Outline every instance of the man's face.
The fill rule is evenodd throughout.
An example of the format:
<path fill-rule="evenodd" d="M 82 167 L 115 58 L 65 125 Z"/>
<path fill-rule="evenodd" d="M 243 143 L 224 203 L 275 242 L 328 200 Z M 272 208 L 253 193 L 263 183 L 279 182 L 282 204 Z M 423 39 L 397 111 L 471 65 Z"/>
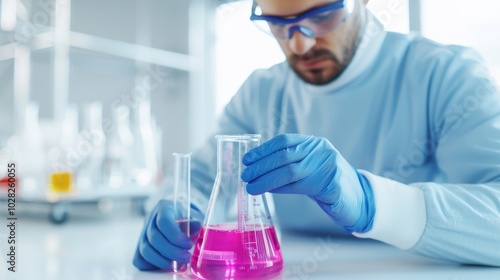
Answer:
<path fill-rule="evenodd" d="M 346 22 L 332 31 L 320 37 L 312 38 L 308 37 L 299 31 L 295 31 L 289 40 L 276 39 L 286 55 L 288 63 L 298 76 L 308 83 L 316 85 L 326 84 L 336 79 L 345 69 L 352 59 L 358 43 L 359 33 L 362 26 L 360 19 L 361 13 L 365 7 L 359 0 L 353 0 L 356 2 L 354 11 L 350 16 Z M 338 0 L 257 0 L 263 14 L 284 17 L 297 15 L 314 8 L 338 1 Z"/>

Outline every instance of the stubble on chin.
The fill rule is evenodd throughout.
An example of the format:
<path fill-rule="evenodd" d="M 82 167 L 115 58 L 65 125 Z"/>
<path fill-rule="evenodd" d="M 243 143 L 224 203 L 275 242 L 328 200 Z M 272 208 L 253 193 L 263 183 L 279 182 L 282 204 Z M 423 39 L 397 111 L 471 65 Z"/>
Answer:
<path fill-rule="evenodd" d="M 288 60 L 289 65 L 300 78 L 307 83 L 315 85 L 322 85 L 327 84 L 336 79 L 343 71 L 346 67 L 334 53 L 328 50 L 324 49 L 313 49 L 309 51 L 309 52 L 302 56 L 292 55 Z M 324 63 L 328 65 L 321 68 L 311 69 L 301 69 L 299 65 L 301 61 L 305 61 L 319 59 L 323 58 L 327 59 L 326 63 Z"/>

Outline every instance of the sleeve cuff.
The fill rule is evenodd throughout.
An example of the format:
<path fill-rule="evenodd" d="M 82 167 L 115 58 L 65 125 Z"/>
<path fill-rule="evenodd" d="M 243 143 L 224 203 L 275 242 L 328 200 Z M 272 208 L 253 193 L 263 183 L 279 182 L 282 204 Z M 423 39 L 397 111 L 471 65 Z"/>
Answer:
<path fill-rule="evenodd" d="M 425 228 L 426 222 L 426 212 L 424 195 L 421 189 L 413 187 L 385 178 L 370 173 L 362 170 L 357 170 L 367 178 L 371 185 L 373 190 L 376 210 L 372 229 L 370 231 L 363 233 L 354 232 L 353 235 L 362 238 L 370 238 L 378 240 L 405 250 L 412 248 L 419 240 Z"/>

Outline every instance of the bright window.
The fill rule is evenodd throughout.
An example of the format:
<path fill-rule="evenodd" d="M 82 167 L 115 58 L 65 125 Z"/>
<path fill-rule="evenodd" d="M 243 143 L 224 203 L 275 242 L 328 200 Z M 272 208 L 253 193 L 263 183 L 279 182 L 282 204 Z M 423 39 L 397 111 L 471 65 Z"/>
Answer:
<path fill-rule="evenodd" d="M 217 113 L 221 112 L 223 108 L 250 74 L 255 70 L 261 68 L 267 68 L 284 60 L 284 56 L 279 46 L 274 38 L 262 32 L 249 20 L 252 2 L 247 0 L 221 5 L 218 9 L 216 15 L 216 43 L 215 47 L 216 57 L 216 97 Z"/>
<path fill-rule="evenodd" d="M 498 30 L 500 26 L 500 18 L 498 15 L 500 8 L 500 1 L 485 0 L 467 1 L 445 0 L 422 0 L 422 34 L 427 37 L 444 44 L 453 44 L 469 46 L 479 51 L 485 60 L 496 80 L 500 82 L 500 53 L 498 50 L 500 46 L 500 38 Z"/>
<path fill-rule="evenodd" d="M 393 31 L 403 33 L 407 33 L 409 30 L 409 17 L 408 0 L 370 0 L 367 6 L 370 11 L 378 18 L 380 22 L 384 24 L 385 28 L 389 31 Z"/>

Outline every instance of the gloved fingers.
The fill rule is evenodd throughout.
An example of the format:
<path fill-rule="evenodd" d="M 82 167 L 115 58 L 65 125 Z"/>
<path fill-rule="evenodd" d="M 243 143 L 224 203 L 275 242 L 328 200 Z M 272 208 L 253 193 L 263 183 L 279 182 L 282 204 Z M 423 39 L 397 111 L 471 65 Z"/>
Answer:
<path fill-rule="evenodd" d="M 156 249 L 151 246 L 147 240 L 144 236 L 142 241 L 140 242 L 139 247 L 140 254 L 145 261 L 154 266 L 160 269 L 168 270 L 172 270 L 172 262 L 159 253 Z"/>
<path fill-rule="evenodd" d="M 312 136 L 307 135 L 293 134 L 282 134 L 277 136 L 257 147 L 251 150 L 243 156 L 242 163 L 247 166 L 268 156 L 280 150 L 281 150 L 296 146 L 310 139 Z"/>
<path fill-rule="evenodd" d="M 282 194 L 301 194 L 305 195 L 314 196 L 316 192 L 313 188 L 308 188 L 308 186 L 310 186 L 303 182 L 305 180 L 299 180 L 299 181 L 288 184 L 272 190 L 270 191 L 271 193 Z"/>
<path fill-rule="evenodd" d="M 190 249 L 193 245 L 193 244 L 187 235 L 181 231 L 179 224 L 175 218 L 174 210 L 172 204 L 168 203 L 167 200 L 164 204 L 161 200 L 156 214 L 155 223 L 156 227 L 167 240 L 172 244 L 178 247 L 185 249 Z"/>
<path fill-rule="evenodd" d="M 155 266 L 150 263 L 143 258 L 140 252 L 139 247 L 140 246 L 139 244 L 135 252 L 133 260 L 133 265 L 138 269 L 142 271 L 147 270 L 155 270 L 159 268 Z"/>
<path fill-rule="evenodd" d="M 305 178 L 310 175 L 309 169 L 303 169 L 300 163 L 293 163 L 281 167 L 274 170 L 254 180 L 247 184 L 247 192 L 252 195 L 256 195 L 261 194 L 267 192 L 271 192 L 276 189 L 284 186 L 301 180 Z M 297 189 L 297 194 L 302 194 L 307 193 L 307 190 L 303 190 Z"/>
<path fill-rule="evenodd" d="M 177 247 L 167 240 L 167 238 L 162 234 L 158 228 L 156 223 L 150 223 L 147 228 L 146 233 L 146 238 L 149 244 L 153 248 L 164 257 L 168 259 L 177 261 L 181 263 L 186 263 L 190 261 L 191 256 L 185 249 Z"/>
<path fill-rule="evenodd" d="M 331 181 L 334 176 L 335 176 L 336 172 L 330 172 L 326 173 L 319 171 L 322 173 L 317 176 L 308 176 L 300 180 L 283 186 L 270 191 L 271 193 L 284 194 L 302 194 L 307 195 L 313 197 L 325 197 L 325 199 L 335 200 L 337 196 L 333 195 L 339 191 L 329 186 L 326 182 Z"/>
<path fill-rule="evenodd" d="M 298 148 L 300 146 L 296 146 L 281 150 L 276 152 L 253 163 L 245 168 L 241 175 L 241 179 L 246 182 L 250 182 L 274 170 L 289 164 L 299 162 L 304 159 L 310 151 Z"/>

